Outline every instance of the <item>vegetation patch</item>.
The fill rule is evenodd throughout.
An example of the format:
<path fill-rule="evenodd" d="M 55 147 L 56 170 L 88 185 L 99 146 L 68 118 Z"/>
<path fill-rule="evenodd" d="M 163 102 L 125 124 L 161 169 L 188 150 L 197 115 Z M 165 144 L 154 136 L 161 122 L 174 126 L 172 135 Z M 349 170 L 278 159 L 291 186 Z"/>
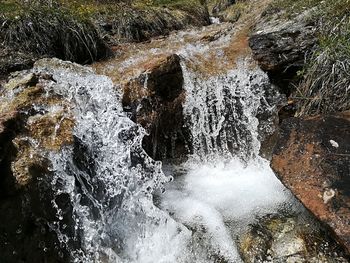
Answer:
<path fill-rule="evenodd" d="M 56 57 L 64 60 L 68 60 L 84 64 L 104 58 L 110 54 L 109 49 L 100 36 L 93 24 L 88 20 L 67 9 L 56 8 L 53 6 L 38 4 L 21 4 L 10 1 L 2 3 L 2 7 L 6 7 L 4 12 L 0 13 L 0 74 L 3 74 L 14 69 L 22 69 L 28 67 L 37 59 L 41 57 Z"/>
<path fill-rule="evenodd" d="M 329 113 L 341 111 L 345 111 L 350 109 L 350 0 L 335 0 L 331 1 L 315 0 L 277 0 L 270 5 L 270 9 L 285 10 L 284 14 L 295 15 L 307 10 L 311 9 L 313 20 L 318 30 L 318 34 L 319 44 L 314 52 L 310 56 L 306 58 L 306 67 L 298 73 L 301 79 L 294 93 L 294 98 L 298 107 L 297 116 Z"/>
<path fill-rule="evenodd" d="M 230 22 L 236 22 L 240 17 L 243 13 L 249 12 L 251 5 L 252 4 L 250 0 L 208 0 L 207 3 L 209 11 L 213 16 L 218 17 L 223 21 Z"/>
<path fill-rule="evenodd" d="M 170 31 L 183 29 L 189 26 L 202 26 L 210 23 L 206 6 L 195 0 L 188 0 L 190 1 L 180 0 L 171 1 L 165 0 L 155 0 L 153 1 L 135 1 L 129 4 L 121 3 L 113 5 L 100 5 L 92 15 L 92 18 L 98 26 L 108 43 L 112 45 L 122 42 L 139 42 L 144 41 L 156 36 L 163 35 L 167 35 Z"/>
<path fill-rule="evenodd" d="M 22 50 L 32 52 L 39 55 L 55 56 L 67 60 L 83 63 L 94 61 L 106 55 L 107 49 L 94 27 L 89 21 L 85 21 L 75 17 L 68 13 L 64 12 L 59 9 L 57 10 L 45 8 L 35 9 L 30 8 L 14 17 L 8 17 L 4 16 L 0 17 L 1 29 L 1 41 L 5 46 L 9 46 L 17 50 Z"/>
<path fill-rule="evenodd" d="M 11 71 L 30 67 L 36 59 L 43 57 L 54 57 L 84 64 L 105 58 L 111 54 L 109 46 L 117 45 L 124 42 L 138 42 L 147 40 L 152 37 L 168 34 L 171 30 L 178 30 L 190 26 L 202 26 L 210 23 L 206 5 L 202 0 L 87 0 L 31 0 L 27 1 L 13 0 L 2 0 L 0 4 L 0 75 L 5 75 Z"/>

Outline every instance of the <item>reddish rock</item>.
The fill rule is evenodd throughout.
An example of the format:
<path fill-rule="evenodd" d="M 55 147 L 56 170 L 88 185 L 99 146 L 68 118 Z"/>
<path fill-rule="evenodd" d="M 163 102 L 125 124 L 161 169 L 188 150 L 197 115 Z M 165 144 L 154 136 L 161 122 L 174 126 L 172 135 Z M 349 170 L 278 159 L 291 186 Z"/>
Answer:
<path fill-rule="evenodd" d="M 329 116 L 320 116 L 301 119 L 295 118 L 286 119 L 281 126 L 279 138 L 273 156 L 271 166 L 281 180 L 310 211 L 321 221 L 332 230 L 340 244 L 342 244 L 349 253 L 350 251 L 350 112 L 346 112 L 341 114 Z"/>

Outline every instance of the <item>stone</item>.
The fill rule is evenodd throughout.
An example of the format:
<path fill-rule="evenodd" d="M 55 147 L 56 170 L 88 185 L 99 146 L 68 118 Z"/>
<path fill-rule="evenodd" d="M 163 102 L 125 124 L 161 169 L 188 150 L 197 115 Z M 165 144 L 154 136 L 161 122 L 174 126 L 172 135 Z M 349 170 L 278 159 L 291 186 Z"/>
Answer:
<path fill-rule="evenodd" d="M 68 262 L 68 252 L 61 248 L 56 232 L 51 229 L 46 222 L 55 217 L 57 212 L 50 202 L 54 198 L 49 184 L 50 172 L 50 163 L 45 154 L 47 152 L 60 150 L 65 146 L 73 144 L 73 136 L 74 120 L 69 102 L 63 98 L 53 93 L 46 92 L 45 87 L 56 84 L 46 72 L 23 71 L 11 74 L 8 81 L 0 90 L 1 94 L 0 101 L 0 218 L 7 223 L 0 226 L 0 251 L 2 251 L 1 260 L 5 262 Z"/>
<path fill-rule="evenodd" d="M 169 158 L 177 158 L 183 155 L 186 151 L 186 131 L 184 127 L 183 109 L 182 104 L 185 97 L 185 93 L 183 87 L 183 77 L 180 62 L 180 58 L 176 55 L 168 55 L 153 60 L 148 63 L 141 74 L 128 82 L 124 87 L 123 104 L 124 110 L 129 113 L 132 120 L 140 124 L 145 128 L 149 135 L 145 136 L 143 143 L 146 152 L 152 157 L 159 160 Z"/>
<path fill-rule="evenodd" d="M 350 252 L 350 165 L 350 111 L 333 115 L 298 118 L 290 118 L 285 120 L 280 127 L 279 135 L 272 159 L 271 166 L 286 187 L 290 189 L 294 194 L 305 206 L 309 210 L 322 222 L 331 229 L 339 243 L 343 245 L 346 250 Z M 334 142 L 338 143 L 336 148 Z"/>
<path fill-rule="evenodd" d="M 280 211 L 279 214 L 268 215 L 261 218 L 256 219 L 256 222 L 251 225 L 248 230 L 239 237 L 239 250 L 244 262 L 248 263 L 265 262 L 276 262 L 280 263 L 285 262 L 295 263 L 308 262 L 334 262 L 343 263 L 347 262 L 340 247 L 336 245 L 330 236 L 324 233 L 323 227 L 316 222 L 314 218 L 308 215 L 307 211 L 302 214 L 294 214 Z"/>
<path fill-rule="evenodd" d="M 276 82 L 281 82 L 292 78 L 296 75 L 297 71 L 303 68 L 306 56 L 314 47 L 318 42 L 316 35 L 317 29 L 311 16 L 311 11 L 309 10 L 294 17 L 287 19 L 282 14 L 278 14 L 266 16 L 262 16 L 249 40 L 249 45 L 253 53 L 253 57 L 258 63 L 263 70 L 269 73 L 272 79 L 277 79 Z"/>

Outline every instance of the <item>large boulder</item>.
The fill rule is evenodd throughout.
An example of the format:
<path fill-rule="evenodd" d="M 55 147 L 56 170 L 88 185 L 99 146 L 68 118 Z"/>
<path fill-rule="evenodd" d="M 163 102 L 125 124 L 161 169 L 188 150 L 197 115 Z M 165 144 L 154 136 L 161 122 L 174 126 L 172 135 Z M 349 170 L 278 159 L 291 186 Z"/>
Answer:
<path fill-rule="evenodd" d="M 279 137 L 274 152 L 271 165 L 273 169 L 281 180 L 310 211 L 321 221 L 330 228 L 340 243 L 350 252 L 350 165 L 350 111 L 335 115 L 311 117 L 302 119 L 298 118 L 288 118 L 281 124 Z"/>
<path fill-rule="evenodd" d="M 277 14 L 265 13 L 257 25 L 249 40 L 249 45 L 252 50 L 253 57 L 264 71 L 268 72 L 273 79 L 277 79 L 276 82 L 283 83 L 284 78 L 288 80 L 294 77 L 296 72 L 302 68 L 304 64 L 306 54 L 311 51 L 317 42 L 316 34 L 317 30 L 309 10 L 295 17 L 286 19 L 286 14 Z"/>
<path fill-rule="evenodd" d="M 164 55 L 148 63 L 141 74 L 127 83 L 124 88 L 123 103 L 124 110 L 129 113 L 132 120 L 140 124 L 145 128 L 149 135 L 144 138 L 143 144 L 145 149 L 154 159 L 179 158 L 186 152 L 186 131 L 184 127 L 183 109 L 182 105 L 185 97 L 183 86 L 183 76 L 179 56 L 175 55 Z"/>

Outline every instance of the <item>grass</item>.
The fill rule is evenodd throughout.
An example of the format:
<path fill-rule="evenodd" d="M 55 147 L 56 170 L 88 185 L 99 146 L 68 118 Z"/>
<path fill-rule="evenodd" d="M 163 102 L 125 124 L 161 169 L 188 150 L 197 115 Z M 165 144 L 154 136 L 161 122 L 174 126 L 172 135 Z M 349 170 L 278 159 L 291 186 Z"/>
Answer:
<path fill-rule="evenodd" d="M 126 0 L 122 1 L 114 0 L 73 0 L 55 0 L 51 5 L 49 0 L 31 0 L 28 5 L 16 0 L 5 0 L 4 9 L 9 10 L 6 14 L 8 16 L 18 16 L 18 10 L 31 8 L 42 14 L 41 9 L 44 8 L 68 14 L 76 20 L 89 21 L 93 23 L 110 44 L 118 44 L 118 42 L 143 41 L 158 35 L 166 34 L 172 30 L 182 29 L 187 26 L 199 26 L 209 24 L 209 17 L 206 6 L 202 0 Z"/>
<path fill-rule="evenodd" d="M 4 75 L 13 70 L 28 68 L 37 59 L 43 57 L 55 57 L 84 64 L 105 58 L 111 54 L 108 46 L 113 46 L 125 42 L 145 41 L 152 37 L 168 34 L 171 30 L 178 30 L 190 26 L 200 26 L 209 24 L 209 16 L 205 5 L 199 0 L 64 0 L 0 0 L 0 76 Z"/>
<path fill-rule="evenodd" d="M 12 48 L 10 49 L 36 53 L 39 56 L 52 56 L 71 61 L 82 63 L 86 63 L 94 61 L 108 55 L 108 49 L 100 37 L 97 31 L 92 23 L 85 19 L 65 10 L 51 8 L 46 6 L 34 7 L 36 6 L 24 6 L 18 5 L 16 9 L 0 14 L 0 42 L 3 48 Z"/>
<path fill-rule="evenodd" d="M 19 6 L 16 2 L 8 1 L 3 1 L 5 2 L 0 2 L 0 9 L 2 13 L 12 13 L 12 14 L 16 12 L 17 9 L 18 11 Z"/>
<path fill-rule="evenodd" d="M 306 10 L 312 10 L 312 20 L 316 24 L 318 33 L 319 44 L 315 51 L 307 58 L 305 68 L 299 72 L 301 79 L 294 93 L 294 99 L 297 103 L 298 107 L 297 116 L 324 114 L 349 110 L 350 108 L 350 0 L 276 0 L 270 5 L 270 9 L 284 10 L 284 14 L 292 15 L 296 15 Z"/>
<path fill-rule="evenodd" d="M 236 22 L 240 17 L 243 13 L 249 12 L 249 7 L 252 1 L 248 0 L 240 0 L 232 1 L 230 4 L 230 1 L 226 0 L 206 0 L 206 4 L 208 7 L 209 12 L 213 16 L 219 17 L 222 21 L 231 22 Z"/>

